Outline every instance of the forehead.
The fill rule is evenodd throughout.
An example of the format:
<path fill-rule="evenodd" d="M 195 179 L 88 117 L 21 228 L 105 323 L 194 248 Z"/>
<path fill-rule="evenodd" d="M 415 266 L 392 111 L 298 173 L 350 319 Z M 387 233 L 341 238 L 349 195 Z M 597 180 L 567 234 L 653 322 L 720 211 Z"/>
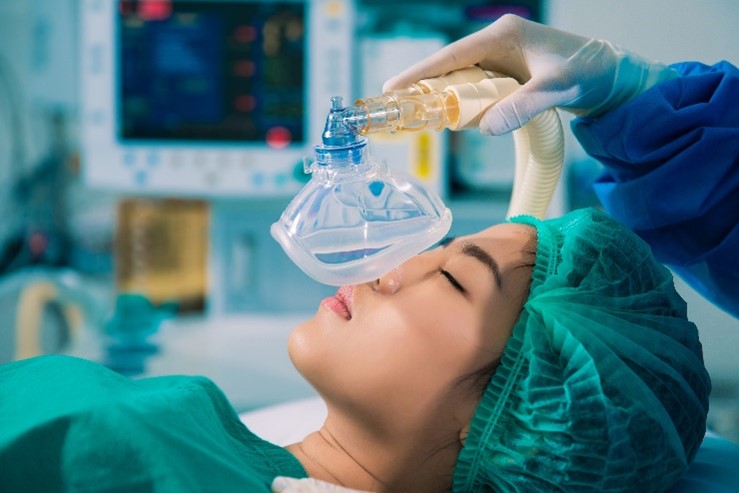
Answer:
<path fill-rule="evenodd" d="M 475 243 L 496 257 L 496 261 L 505 263 L 507 260 L 516 261 L 525 255 L 529 255 L 536 250 L 536 230 L 533 226 L 515 223 L 503 223 L 492 226 L 472 235 L 465 236 L 459 239 L 471 241 Z"/>
<path fill-rule="evenodd" d="M 485 229 L 479 232 L 465 237 L 467 239 L 474 241 L 495 241 L 499 243 L 513 246 L 518 245 L 522 247 L 529 245 L 535 245 L 536 241 L 536 229 L 532 226 L 524 224 L 514 223 L 500 223 Z"/>

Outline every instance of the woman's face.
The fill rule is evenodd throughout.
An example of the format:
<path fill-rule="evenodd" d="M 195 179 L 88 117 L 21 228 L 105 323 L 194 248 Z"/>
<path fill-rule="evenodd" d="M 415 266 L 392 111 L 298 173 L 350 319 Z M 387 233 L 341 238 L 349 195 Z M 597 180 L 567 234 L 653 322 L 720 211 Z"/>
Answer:
<path fill-rule="evenodd" d="M 528 293 L 535 248 L 535 230 L 529 226 L 517 224 L 499 224 L 473 235 L 456 238 L 451 242 L 416 256 L 378 280 L 370 283 L 340 288 L 336 296 L 323 301 L 314 317 L 295 329 L 289 338 L 289 352 L 295 366 L 326 400 L 329 409 L 340 409 L 379 423 L 405 416 L 411 424 L 425 422 L 425 416 L 444 414 L 462 422 L 469 421 L 480 398 L 463 379 L 499 359 Z"/>

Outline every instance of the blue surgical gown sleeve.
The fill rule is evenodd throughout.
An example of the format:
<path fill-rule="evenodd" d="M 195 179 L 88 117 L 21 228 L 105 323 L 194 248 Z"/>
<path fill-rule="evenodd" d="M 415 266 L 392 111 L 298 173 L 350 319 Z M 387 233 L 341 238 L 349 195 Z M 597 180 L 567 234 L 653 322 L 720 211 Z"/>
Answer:
<path fill-rule="evenodd" d="M 588 154 L 603 163 L 605 171 L 595 184 L 595 191 L 608 212 L 633 230 L 650 244 L 657 259 L 668 265 L 705 297 L 724 310 L 739 318 L 739 69 L 724 61 L 711 66 L 693 62 L 672 65 L 681 76 L 657 85 L 626 104 L 596 119 L 579 118 L 572 122 L 573 132 Z"/>

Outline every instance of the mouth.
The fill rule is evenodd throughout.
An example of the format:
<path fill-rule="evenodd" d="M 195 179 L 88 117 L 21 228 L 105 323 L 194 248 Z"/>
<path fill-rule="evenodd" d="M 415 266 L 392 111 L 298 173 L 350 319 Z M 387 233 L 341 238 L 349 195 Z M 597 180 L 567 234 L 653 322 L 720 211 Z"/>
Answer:
<path fill-rule="evenodd" d="M 353 290 L 351 286 L 342 286 L 337 292 L 335 296 L 327 298 L 322 301 L 322 305 L 339 315 L 346 320 L 351 320 L 352 316 L 352 300 Z"/>

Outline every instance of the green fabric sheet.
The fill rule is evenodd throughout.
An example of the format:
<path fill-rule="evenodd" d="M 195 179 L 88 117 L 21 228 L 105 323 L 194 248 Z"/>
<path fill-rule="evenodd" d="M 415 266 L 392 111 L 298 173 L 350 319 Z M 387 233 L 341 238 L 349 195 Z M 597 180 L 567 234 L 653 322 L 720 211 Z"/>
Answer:
<path fill-rule="evenodd" d="M 78 492 L 268 492 L 274 476 L 306 477 L 306 472 L 294 456 L 282 448 L 260 439 L 244 426 L 220 389 L 211 381 L 202 377 L 172 376 L 132 380 L 87 360 L 62 356 L 44 356 L 0 366 L 0 490 L 4 492 Z"/>

